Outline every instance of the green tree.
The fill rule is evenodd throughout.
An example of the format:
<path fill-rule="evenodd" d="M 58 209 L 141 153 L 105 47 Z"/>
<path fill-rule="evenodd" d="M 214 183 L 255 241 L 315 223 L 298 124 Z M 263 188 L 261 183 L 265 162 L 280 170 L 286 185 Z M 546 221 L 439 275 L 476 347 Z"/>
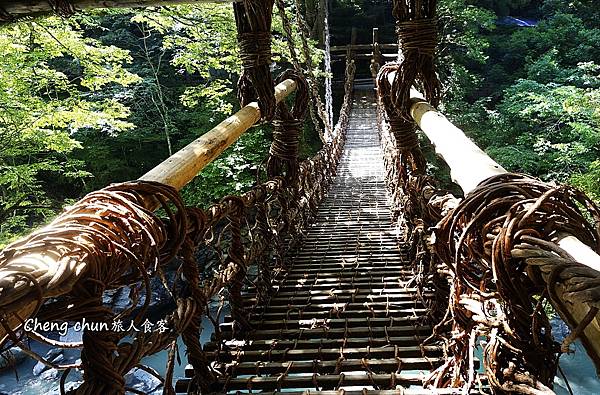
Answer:
<path fill-rule="evenodd" d="M 465 0 L 440 0 L 438 8 L 440 27 L 438 53 L 438 67 L 442 84 L 445 88 L 444 95 L 445 100 L 442 109 L 451 113 L 455 113 L 455 109 L 463 107 L 478 89 L 481 82 L 481 76 L 478 69 L 487 62 L 488 57 L 486 51 L 489 46 L 488 40 L 483 33 L 493 30 L 495 17 L 494 13 L 488 10 L 468 4 Z"/>
<path fill-rule="evenodd" d="M 544 16 L 535 27 L 522 28 L 506 26 L 469 33 L 472 27 L 455 24 L 453 30 L 455 37 L 472 37 L 490 42 L 489 48 L 483 50 L 478 62 L 455 55 L 457 49 L 448 50 L 452 57 L 454 74 L 463 77 L 447 79 L 449 94 L 444 105 L 450 116 L 481 146 L 507 169 L 532 174 L 548 181 L 571 182 L 583 188 L 593 196 L 598 197 L 598 159 L 600 146 L 599 102 L 600 90 L 600 66 L 594 62 L 600 58 L 600 31 L 590 23 L 590 2 L 553 0 L 541 4 L 524 2 L 520 5 L 504 3 L 510 8 L 528 9 L 532 14 Z M 478 4 L 498 10 L 499 3 L 494 6 L 480 0 Z M 477 87 L 477 78 L 481 79 L 481 84 Z"/>
<path fill-rule="evenodd" d="M 104 95 L 98 100 L 100 90 L 113 85 L 129 86 L 139 80 L 122 66 L 131 60 L 127 52 L 114 46 L 104 46 L 96 40 L 83 36 L 80 23 L 75 19 L 67 21 L 54 16 L 44 19 L 11 24 L 0 28 L 0 55 L 3 60 L 0 67 L 0 138 L 2 145 L 0 152 L 0 244 L 4 244 L 25 226 L 33 226 L 53 214 L 61 207 L 63 199 L 83 184 L 90 174 L 84 170 L 83 163 L 68 155 L 82 145 L 73 136 L 79 132 L 97 130 L 109 136 L 133 127 L 126 119 L 130 112 L 117 98 Z"/>

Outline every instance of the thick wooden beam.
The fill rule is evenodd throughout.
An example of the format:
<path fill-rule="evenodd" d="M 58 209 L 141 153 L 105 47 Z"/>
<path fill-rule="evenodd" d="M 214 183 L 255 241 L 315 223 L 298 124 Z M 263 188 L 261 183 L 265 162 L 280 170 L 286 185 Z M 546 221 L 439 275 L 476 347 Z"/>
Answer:
<path fill-rule="evenodd" d="M 373 48 L 373 44 L 352 44 L 348 45 L 331 46 L 331 52 L 345 52 L 349 49 L 353 51 L 357 51 L 372 50 Z M 390 49 L 394 50 L 397 49 L 397 44 L 383 44 L 379 44 L 380 49 Z"/>
<path fill-rule="evenodd" d="M 351 36 L 350 47 L 354 47 L 358 44 L 356 44 L 357 39 L 358 29 L 357 27 L 352 27 L 351 32 Z"/>
<path fill-rule="evenodd" d="M 352 56 L 353 59 L 357 60 L 369 60 L 373 58 L 373 53 L 354 53 Z M 381 56 L 388 59 L 393 60 L 397 58 L 397 54 L 381 54 Z M 341 54 L 337 55 L 332 55 L 332 59 L 340 60 L 341 59 L 345 59 L 347 56 L 347 54 Z"/>
<path fill-rule="evenodd" d="M 230 3 L 236 0 L 69 0 L 75 11 L 80 11 L 88 9 L 109 8 L 138 8 L 158 6 L 205 3 Z M 6 13 L 16 19 L 29 16 L 34 16 L 47 14 L 55 11 L 47 0 L 5 0 L 0 3 L 0 8 Z"/>
<path fill-rule="evenodd" d="M 475 145 L 465 134 L 432 106 L 423 100 L 422 94 L 413 89 L 411 93 L 412 104 L 410 113 L 419 126 L 435 147 L 436 153 L 443 158 L 450 168 L 452 180 L 461 187 L 466 195 L 481 182 L 493 176 L 506 173 L 506 170 Z M 600 280 L 600 256 L 577 238 L 570 234 L 562 233 L 557 236 L 554 242 L 571 255 L 576 261 L 597 271 Z M 588 352 L 599 369 L 600 343 L 600 314 L 599 313 L 585 329 L 585 333 L 590 341 L 586 346 Z M 560 285 L 557 290 L 558 296 L 568 310 L 578 322 L 582 321 L 590 309 L 588 305 L 580 303 L 570 303 L 563 298 L 564 288 Z M 547 280 L 547 274 L 544 279 Z"/>
<path fill-rule="evenodd" d="M 179 190 L 196 176 L 203 168 L 240 137 L 247 130 L 260 119 L 261 115 L 257 102 L 252 102 L 170 157 L 140 178 L 140 180 L 154 181 L 169 185 Z M 67 252 L 59 259 L 52 255 L 35 254 L 20 257 L 0 267 L 0 278 L 7 277 L 19 271 L 18 267 L 22 263 L 41 271 L 54 272 L 68 264 L 73 274 L 70 286 L 86 273 L 86 261 L 73 261 Z M 0 289 L 0 314 L 6 317 L 8 325 L 13 331 L 19 328 L 25 320 L 32 316 L 37 302 L 27 302 L 19 306 L 18 311 L 4 311 L 1 302 L 4 294 L 15 290 L 7 289 Z M 296 83 L 292 80 L 286 80 L 275 87 L 275 95 L 277 102 L 281 101 L 296 89 Z M 6 330 L 0 325 L 0 346 L 5 342 L 8 336 Z M 43 298 L 58 296 L 70 292 L 70 287 L 63 287 L 60 294 L 42 295 Z M 149 199 L 146 203 L 148 209 L 156 209 L 158 205 Z M 36 295 L 38 291 L 32 285 L 31 292 Z"/>

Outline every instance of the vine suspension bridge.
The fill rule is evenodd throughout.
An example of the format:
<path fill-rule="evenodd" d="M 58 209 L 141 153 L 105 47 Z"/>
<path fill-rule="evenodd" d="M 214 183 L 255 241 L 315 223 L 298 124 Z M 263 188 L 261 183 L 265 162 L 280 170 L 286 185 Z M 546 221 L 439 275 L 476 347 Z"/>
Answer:
<path fill-rule="evenodd" d="M 113 185 L 87 195 L 45 227 L 12 244 L 0 253 L 0 341 L 4 350 L 16 345 L 33 358 L 62 371 L 61 394 L 122 394 L 130 391 L 123 377 L 146 356 L 168 350 L 166 373 L 161 379 L 163 394 L 196 393 L 414 394 L 489 393 L 551 394 L 559 357 L 577 337 L 600 369 L 600 258 L 599 211 L 592 201 L 571 187 L 549 185 L 529 176 L 507 173 L 434 108 L 442 94 L 433 63 L 437 38 L 436 1 L 393 0 L 398 44 L 379 44 L 375 30 L 373 44 L 331 48 L 345 51 L 344 97 L 337 123 L 333 124 L 330 93 L 322 103 L 305 39 L 301 50 L 307 64 L 302 64 L 291 37 L 293 28 L 306 29 L 299 11 L 291 22 L 284 1 L 244 0 L 233 4 L 243 69 L 238 87 L 242 109 L 135 181 Z M 185 206 L 177 192 L 257 121 L 273 123 L 273 141 L 266 165 L 268 180 L 239 196 L 227 196 L 207 210 Z M 124 319 L 141 326 L 146 318 L 152 278 L 160 278 L 175 307 L 162 317 L 163 331 L 84 331 L 81 342 L 65 343 L 24 327 L 25 320 L 111 322 Z M 50 12 L 66 16 L 87 8 L 165 5 L 195 1 L 14 0 L 0 6 L 2 24 Z M 418 127 L 450 167 L 453 180 L 464 191 L 464 199 L 442 189 L 426 171 L 427 163 L 419 144 Z M 271 25 L 274 7 L 283 21 L 294 68 L 273 79 L 271 75 Z M 81 363 L 61 366 L 38 355 L 27 346 L 32 341 L 81 350 Z M 298 158 L 299 135 L 307 112 L 320 132 L 324 147 L 314 156 L 301 162 Z M 561 344 L 556 343 L 543 304 L 547 299 L 573 331 Z M 130 307 L 118 313 L 102 302 L 105 291 L 129 288 Z M 172 378 L 181 337 L 188 364 L 185 380 Z M 355 79 L 356 61 L 369 60 L 372 79 Z M 81 368 L 84 382 L 75 388 L 64 388 L 71 371 Z M 212 322 L 212 341 L 200 344 L 201 322 Z M 175 264 L 177 276 L 168 279 L 164 271 Z"/>

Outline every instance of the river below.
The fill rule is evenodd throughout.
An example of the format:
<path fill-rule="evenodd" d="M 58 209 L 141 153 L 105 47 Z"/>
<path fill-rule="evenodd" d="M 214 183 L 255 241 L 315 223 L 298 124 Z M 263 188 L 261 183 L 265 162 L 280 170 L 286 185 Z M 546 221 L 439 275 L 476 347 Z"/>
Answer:
<path fill-rule="evenodd" d="M 6 370 L 0 373 L 0 395 L 8 394 L 13 395 L 59 395 L 58 384 L 60 377 L 57 371 L 45 370 L 40 374 L 34 375 L 35 360 L 26 359 L 18 365 L 17 371 Z M 578 340 L 571 347 L 575 352 L 568 354 L 563 354 L 560 359 L 560 366 L 568 380 L 574 395 L 589 395 L 600 394 L 600 382 L 592 362 L 585 352 L 581 344 Z M 162 394 L 160 383 L 146 372 L 138 370 L 129 374 L 127 378 L 128 385 L 152 395 Z M 162 352 L 145 358 L 142 363 L 164 375 L 167 356 L 167 351 Z M 552 322 L 555 335 L 559 341 L 569 332 L 560 319 L 553 319 Z M 555 391 L 557 395 L 570 395 L 563 377 L 560 375 L 555 378 Z M 204 330 L 200 340 L 204 344 L 210 340 L 212 325 L 206 318 L 203 323 Z M 79 356 L 79 350 L 64 350 L 61 362 L 69 361 L 74 362 Z M 33 350 L 42 355 L 46 355 L 51 350 L 50 346 L 32 345 Z M 180 365 L 176 363 L 174 378 L 184 378 L 185 362 Z M 81 379 L 81 374 L 74 370 L 68 377 L 68 382 L 76 382 Z M 185 347 L 180 338 L 179 345 L 182 360 L 185 360 Z"/>

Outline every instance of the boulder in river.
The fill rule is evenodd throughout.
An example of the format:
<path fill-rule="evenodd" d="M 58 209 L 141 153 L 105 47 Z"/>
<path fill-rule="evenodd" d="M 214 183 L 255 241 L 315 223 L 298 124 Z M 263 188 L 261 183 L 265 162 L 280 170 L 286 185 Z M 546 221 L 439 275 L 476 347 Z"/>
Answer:
<path fill-rule="evenodd" d="M 72 382 L 67 382 L 65 385 L 65 390 L 68 391 L 72 390 L 79 387 L 84 382 L 82 381 L 70 381 Z M 60 389 L 57 388 L 45 394 L 46 395 L 60 395 Z"/>
<path fill-rule="evenodd" d="M 66 335 L 61 335 L 59 340 L 63 342 L 72 343 L 77 343 L 82 341 L 83 332 L 81 331 L 77 331 L 71 326 L 70 326 L 67 331 Z"/>
<path fill-rule="evenodd" d="M 570 329 L 566 323 L 560 318 L 555 316 L 550 320 L 552 328 L 552 333 L 554 340 L 558 342 L 562 342 L 570 333 Z"/>
<path fill-rule="evenodd" d="M 46 353 L 45 358 L 48 361 L 56 364 L 60 362 L 64 359 L 63 350 L 59 348 L 53 348 Z M 43 372 L 51 368 L 42 362 L 38 361 L 34 366 L 32 370 L 33 375 L 36 376 L 40 375 Z"/>
<path fill-rule="evenodd" d="M 160 311 L 166 307 L 173 303 L 171 296 L 164 286 L 160 278 L 152 277 L 150 283 L 151 291 L 148 309 L 149 314 Z M 129 296 L 131 289 L 128 285 L 118 289 L 105 291 L 103 295 L 103 303 L 111 308 L 115 312 L 120 312 L 132 306 Z M 176 271 L 167 270 L 165 274 L 168 284 L 174 283 L 176 276 Z M 135 311 L 138 311 L 143 304 L 146 296 L 143 287 L 140 292 L 140 296 Z"/>
<path fill-rule="evenodd" d="M 45 364 L 39 361 L 33 366 L 32 373 L 34 376 L 38 376 L 39 375 L 46 370 L 50 368 Z"/>
<path fill-rule="evenodd" d="M 125 376 L 126 386 L 140 391 L 147 394 L 157 390 L 162 383 L 159 379 L 144 370 L 138 368 L 134 368 Z"/>
<path fill-rule="evenodd" d="M 62 373 L 63 372 L 56 370 L 58 369 L 51 368 L 39 374 L 40 379 L 48 381 L 54 381 L 59 378 Z"/>
<path fill-rule="evenodd" d="M 59 355 L 63 354 L 63 350 L 60 348 L 52 348 L 46 353 L 45 358 L 46 359 L 50 361 L 55 362 L 56 358 L 60 356 Z"/>

